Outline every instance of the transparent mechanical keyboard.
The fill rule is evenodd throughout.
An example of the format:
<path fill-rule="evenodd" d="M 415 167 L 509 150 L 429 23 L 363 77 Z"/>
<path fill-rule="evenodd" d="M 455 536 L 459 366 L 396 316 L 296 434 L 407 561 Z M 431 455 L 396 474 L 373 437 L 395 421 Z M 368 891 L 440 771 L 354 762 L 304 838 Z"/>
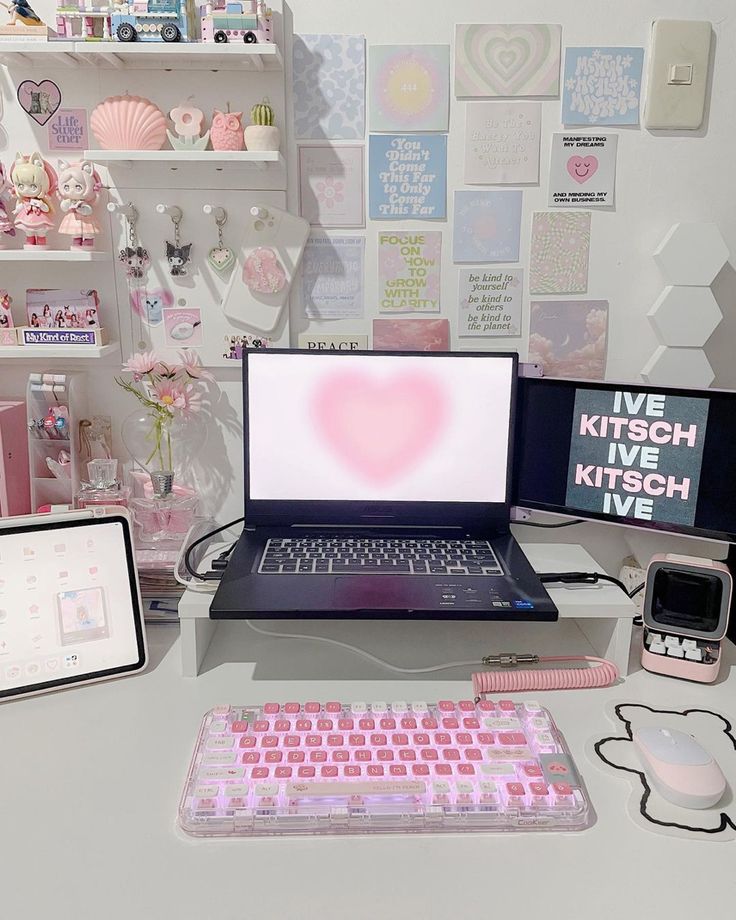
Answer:
<path fill-rule="evenodd" d="M 260 562 L 259 573 L 271 573 L 328 574 L 333 573 L 434 575 L 439 574 L 470 575 L 503 575 L 502 569 L 490 544 L 487 540 L 474 540 L 386 537 L 388 538 L 303 536 L 296 538 L 269 539 Z"/>
<path fill-rule="evenodd" d="M 566 744 L 548 712 L 533 701 L 464 701 L 454 702 L 267 703 L 262 706 L 218 706 L 204 716 L 179 807 L 179 821 L 184 831 L 197 836 L 253 836 L 275 834 L 330 834 L 419 831 L 579 830 L 589 825 L 592 811 Z"/>

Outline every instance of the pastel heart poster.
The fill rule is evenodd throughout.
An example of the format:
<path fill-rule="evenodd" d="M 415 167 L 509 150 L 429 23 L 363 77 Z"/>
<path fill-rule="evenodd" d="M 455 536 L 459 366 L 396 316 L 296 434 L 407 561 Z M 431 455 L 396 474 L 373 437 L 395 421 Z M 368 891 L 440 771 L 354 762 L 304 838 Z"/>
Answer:
<path fill-rule="evenodd" d="M 61 103 L 61 92 L 57 84 L 47 79 L 38 83 L 29 79 L 23 81 L 18 85 L 17 92 L 18 102 L 26 113 L 40 126 L 44 126 L 51 118 L 58 109 Z"/>
<path fill-rule="evenodd" d="M 576 183 L 582 184 L 588 181 L 595 174 L 598 169 L 598 159 L 594 156 L 589 156 L 584 158 L 579 156 L 573 156 L 568 159 L 567 166 L 568 173 Z"/>
<path fill-rule="evenodd" d="M 381 379 L 364 372 L 352 370 L 332 374 L 324 378 L 315 393 L 312 404 L 314 421 L 328 449 L 350 472 L 371 485 L 381 485 L 407 475 L 428 456 L 443 434 L 448 416 L 445 393 L 431 375 L 407 370 Z"/>
<path fill-rule="evenodd" d="M 556 96 L 559 92 L 561 29 L 560 25 L 538 24 L 457 24 L 455 39 L 455 92 L 457 96 L 480 97 Z"/>

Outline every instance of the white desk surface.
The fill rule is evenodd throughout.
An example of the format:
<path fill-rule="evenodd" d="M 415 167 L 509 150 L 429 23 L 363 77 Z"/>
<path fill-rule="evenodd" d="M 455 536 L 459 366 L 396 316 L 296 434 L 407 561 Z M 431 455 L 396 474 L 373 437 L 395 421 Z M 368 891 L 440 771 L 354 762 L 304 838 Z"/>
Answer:
<path fill-rule="evenodd" d="M 736 718 L 736 649 L 729 644 L 724 657 L 724 681 L 710 688 L 638 672 L 613 689 L 528 694 L 549 707 L 568 741 L 597 813 L 597 823 L 587 831 L 570 834 L 521 833 L 480 835 L 194 840 L 175 828 L 178 799 L 202 714 L 215 704 L 297 699 L 373 699 L 409 699 L 468 698 L 470 685 L 464 674 L 453 679 L 399 681 L 345 652 L 302 641 L 271 639 L 254 635 L 241 623 L 228 623 L 218 630 L 198 679 L 181 678 L 176 626 L 150 627 L 151 667 L 144 675 L 0 705 L 0 917 L 28 920 L 190 920 L 345 920 L 482 917 L 547 918 L 553 920 L 662 917 L 668 920 L 728 917 L 736 893 L 736 844 L 673 839 L 638 829 L 625 812 L 629 784 L 598 769 L 585 757 L 585 742 L 611 729 L 602 709 L 606 700 L 637 701 L 674 708 L 704 706 Z M 354 623 L 353 641 L 402 663 L 443 661 L 460 651 L 478 653 L 478 633 L 456 636 L 467 624 L 456 625 L 452 643 L 449 624 L 420 624 L 421 640 L 402 641 L 398 623 Z"/>

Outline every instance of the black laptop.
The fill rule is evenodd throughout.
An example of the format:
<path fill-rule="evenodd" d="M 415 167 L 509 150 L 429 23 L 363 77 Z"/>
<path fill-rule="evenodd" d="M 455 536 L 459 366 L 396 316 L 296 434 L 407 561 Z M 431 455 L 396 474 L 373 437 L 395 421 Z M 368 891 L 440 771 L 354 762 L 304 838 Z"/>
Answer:
<path fill-rule="evenodd" d="M 211 605 L 212 618 L 279 617 L 555 620 L 558 612 L 509 530 L 512 447 L 518 356 L 512 353 L 411 353 L 262 350 L 243 353 L 245 477 L 245 527 Z"/>

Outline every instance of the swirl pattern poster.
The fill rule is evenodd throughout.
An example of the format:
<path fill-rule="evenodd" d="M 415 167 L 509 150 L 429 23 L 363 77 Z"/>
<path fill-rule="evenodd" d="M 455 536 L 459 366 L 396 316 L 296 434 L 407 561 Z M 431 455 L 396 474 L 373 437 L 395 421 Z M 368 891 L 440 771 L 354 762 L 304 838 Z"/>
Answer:
<path fill-rule="evenodd" d="M 457 24 L 455 39 L 455 94 L 461 97 L 494 97 L 557 96 L 559 92 L 561 29 L 559 25 L 537 24 Z"/>
<path fill-rule="evenodd" d="M 591 215 L 589 211 L 534 212 L 532 223 L 530 263 L 530 293 L 583 293 L 587 291 Z"/>
<path fill-rule="evenodd" d="M 447 131 L 449 126 L 449 45 L 375 45 L 369 49 L 369 116 L 370 130 L 378 132 L 409 131 Z"/>

